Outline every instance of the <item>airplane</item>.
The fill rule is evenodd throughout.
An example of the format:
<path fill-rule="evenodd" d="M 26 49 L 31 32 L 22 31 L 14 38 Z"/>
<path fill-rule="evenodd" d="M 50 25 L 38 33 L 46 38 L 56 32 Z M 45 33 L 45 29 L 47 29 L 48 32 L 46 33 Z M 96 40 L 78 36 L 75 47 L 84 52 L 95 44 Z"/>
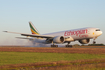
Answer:
<path fill-rule="evenodd" d="M 40 34 L 38 31 L 30 21 L 29 24 L 32 34 L 20 33 L 15 32 L 3 31 L 9 33 L 21 34 L 22 36 L 26 36 L 27 38 L 20 37 L 16 37 L 16 38 L 23 39 L 28 39 L 33 42 L 36 42 L 33 40 L 38 39 L 39 44 L 40 43 L 47 44 L 51 44 L 52 43 L 51 47 L 57 47 L 59 46 L 54 44 L 62 44 L 67 43 L 67 45 L 64 46 L 66 47 L 72 47 L 72 45 L 68 45 L 71 44 L 69 43 L 75 41 L 79 41 L 79 43 L 84 44 L 88 44 L 90 41 L 90 39 L 94 39 L 93 40 L 94 45 L 96 43 L 95 38 L 96 40 L 98 36 L 99 37 L 102 33 L 102 32 L 99 28 L 95 28 L 89 27 L 76 29 L 68 30 L 64 31 L 56 32 L 45 34 Z"/>

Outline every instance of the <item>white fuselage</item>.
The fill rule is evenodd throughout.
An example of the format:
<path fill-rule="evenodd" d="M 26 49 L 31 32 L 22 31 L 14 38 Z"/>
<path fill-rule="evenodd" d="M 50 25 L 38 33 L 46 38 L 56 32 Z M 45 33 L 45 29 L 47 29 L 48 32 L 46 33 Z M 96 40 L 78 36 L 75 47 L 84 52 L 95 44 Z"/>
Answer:
<path fill-rule="evenodd" d="M 75 40 L 87 38 L 91 38 L 89 39 L 94 38 L 95 38 L 101 35 L 102 33 L 102 31 L 97 31 L 96 32 L 97 28 L 82 28 L 80 29 L 76 29 L 63 31 L 57 32 L 46 34 L 44 35 L 49 35 L 58 36 L 71 37 Z"/>
<path fill-rule="evenodd" d="M 70 30 L 63 31 L 51 33 L 45 34 L 43 35 L 51 35 L 56 37 L 57 36 L 62 36 L 66 38 L 68 38 L 64 40 L 66 41 L 70 41 L 71 42 L 72 41 L 85 39 L 89 39 L 96 38 L 102 34 L 102 30 L 101 32 L 98 28 L 92 28 L 86 27 L 88 28 L 83 28 Z M 43 44 L 45 41 L 42 41 Z"/>

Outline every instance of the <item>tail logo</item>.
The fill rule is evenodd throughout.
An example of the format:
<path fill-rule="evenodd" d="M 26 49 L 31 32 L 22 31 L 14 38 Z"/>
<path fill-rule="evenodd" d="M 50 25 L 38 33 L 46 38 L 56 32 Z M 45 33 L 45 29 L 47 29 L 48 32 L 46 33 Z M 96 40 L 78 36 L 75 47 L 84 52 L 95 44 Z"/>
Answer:
<path fill-rule="evenodd" d="M 36 34 L 39 35 L 39 31 L 38 33 L 37 29 L 35 29 L 35 28 L 30 21 L 29 23 L 31 30 L 32 34 Z"/>

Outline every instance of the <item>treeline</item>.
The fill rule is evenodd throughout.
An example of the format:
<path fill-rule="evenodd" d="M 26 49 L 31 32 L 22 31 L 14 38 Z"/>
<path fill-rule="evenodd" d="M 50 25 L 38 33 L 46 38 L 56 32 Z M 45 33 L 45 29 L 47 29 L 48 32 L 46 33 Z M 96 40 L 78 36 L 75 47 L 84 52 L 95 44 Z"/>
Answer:
<path fill-rule="evenodd" d="M 104 44 L 88 44 L 88 46 L 105 46 Z"/>
<path fill-rule="evenodd" d="M 82 44 L 83 45 L 75 44 L 72 46 L 105 46 L 104 44 L 90 44 L 86 45 Z"/>

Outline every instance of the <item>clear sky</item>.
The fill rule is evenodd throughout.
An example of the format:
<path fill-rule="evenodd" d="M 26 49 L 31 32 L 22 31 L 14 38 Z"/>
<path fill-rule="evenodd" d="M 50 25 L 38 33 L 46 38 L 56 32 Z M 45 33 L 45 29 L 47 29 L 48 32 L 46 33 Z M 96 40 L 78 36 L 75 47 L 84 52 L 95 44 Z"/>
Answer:
<path fill-rule="evenodd" d="M 1 31 L 6 31 L 4 30 L 11 31 L 25 33 L 31 33 L 30 30 L 28 22 L 31 21 L 35 26 L 41 34 L 45 34 L 46 33 L 59 31 L 73 29 L 85 27 L 95 27 L 100 28 L 103 32 L 103 34 L 96 40 L 98 44 L 99 43 L 104 43 L 105 45 L 105 33 L 104 35 L 105 29 L 105 0 L 0 0 L 0 45 L 5 45 L 9 44 L 12 45 L 16 44 L 17 40 L 20 43 L 25 40 L 19 40 L 15 39 L 15 37 L 19 37 L 20 35 L 4 33 Z"/>

